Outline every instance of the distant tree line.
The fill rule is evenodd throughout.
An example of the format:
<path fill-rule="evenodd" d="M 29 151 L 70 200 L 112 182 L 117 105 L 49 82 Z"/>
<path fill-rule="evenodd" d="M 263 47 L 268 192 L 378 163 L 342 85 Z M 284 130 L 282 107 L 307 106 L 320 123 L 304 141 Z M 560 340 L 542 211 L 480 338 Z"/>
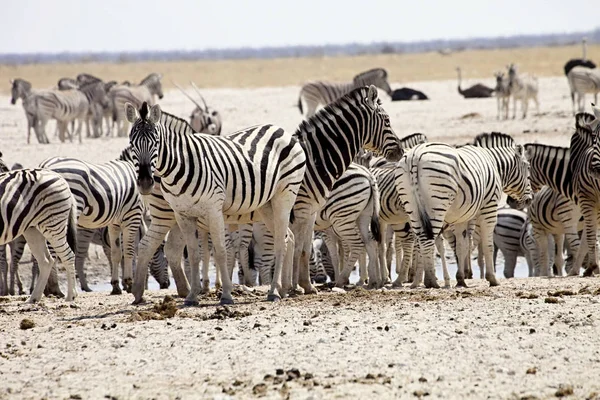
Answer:
<path fill-rule="evenodd" d="M 116 63 L 150 61 L 205 60 L 246 59 L 258 59 L 355 55 L 416 53 L 436 51 L 443 53 L 473 49 L 492 49 L 549 46 L 560 46 L 578 43 L 583 36 L 587 37 L 589 43 L 600 43 L 600 27 L 594 30 L 586 32 L 533 35 L 520 35 L 490 38 L 477 38 L 446 40 L 445 39 L 411 42 L 380 42 L 365 44 L 354 43 L 335 45 L 313 45 L 251 48 L 213 49 L 186 51 L 181 50 L 126 52 L 77 52 L 21 54 L 0 54 L 0 63 L 17 65 L 42 63 L 89 62 L 111 62 Z"/>

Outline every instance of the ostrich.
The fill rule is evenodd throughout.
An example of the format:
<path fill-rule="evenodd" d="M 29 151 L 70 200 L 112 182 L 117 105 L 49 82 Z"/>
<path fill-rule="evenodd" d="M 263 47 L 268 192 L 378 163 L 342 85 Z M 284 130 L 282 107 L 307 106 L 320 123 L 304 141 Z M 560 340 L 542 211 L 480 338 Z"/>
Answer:
<path fill-rule="evenodd" d="M 587 52 L 587 39 L 584 37 L 582 40 L 582 58 L 580 59 L 574 58 L 576 59 L 570 59 L 564 66 L 564 72 L 567 76 L 574 67 L 579 66 L 587 68 L 592 68 L 590 69 L 596 68 L 596 64 L 590 60 L 587 60 L 586 54 Z"/>
<path fill-rule="evenodd" d="M 458 75 L 458 92 L 465 98 L 487 98 L 491 97 L 494 90 L 493 89 L 482 84 L 476 84 L 467 89 L 463 90 L 461 88 L 461 81 L 462 79 L 460 66 L 456 68 Z"/>
<path fill-rule="evenodd" d="M 404 88 L 397 89 L 393 91 L 391 96 L 393 101 L 421 100 L 428 100 L 428 97 L 422 92 L 411 88 L 403 87 Z"/>

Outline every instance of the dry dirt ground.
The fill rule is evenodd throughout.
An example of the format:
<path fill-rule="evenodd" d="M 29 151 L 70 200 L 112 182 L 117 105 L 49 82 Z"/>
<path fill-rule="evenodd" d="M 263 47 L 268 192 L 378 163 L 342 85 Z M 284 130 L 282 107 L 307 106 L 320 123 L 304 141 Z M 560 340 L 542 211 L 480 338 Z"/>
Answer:
<path fill-rule="evenodd" d="M 313 398 L 417 397 L 442 398 L 551 398 L 573 392 L 573 398 L 585 398 L 600 390 L 597 376 L 600 366 L 597 320 L 600 282 L 595 278 L 501 280 L 502 287 L 490 289 L 485 283 L 474 279 L 469 290 L 394 290 L 373 292 L 329 293 L 289 299 L 276 304 L 264 303 L 264 289 L 255 294 L 238 290 L 236 305 L 227 310 L 217 308 L 215 295 L 203 300 L 199 308 L 181 308 L 180 298 L 153 311 L 169 291 L 150 291 L 148 304 L 134 308 L 130 295 L 111 297 L 105 292 L 80 295 L 74 304 L 47 298 L 37 306 L 24 305 L 25 296 L 0 299 L 0 398 L 166 398 L 243 398 L 255 396 L 298 399 Z M 520 143 L 536 141 L 567 146 L 574 125 L 565 77 L 553 61 L 550 77 L 540 77 L 540 115 L 533 109 L 527 119 L 497 121 L 495 99 L 465 100 L 457 95 L 455 80 L 408 82 L 404 75 L 390 73 L 392 86 L 408 85 L 424 91 L 432 100 L 421 102 L 393 103 L 383 94 L 383 103 L 399 136 L 421 131 L 431 139 L 462 144 L 483 131 L 500 131 L 511 134 Z M 238 69 L 226 88 L 203 89 L 207 102 L 222 112 L 225 133 L 258 123 L 272 122 L 293 131 L 302 119 L 296 106 L 301 79 L 285 83 L 272 82 L 261 88 L 235 88 L 237 80 L 244 80 L 243 68 Z M 115 159 L 128 142 L 126 138 L 83 139 L 83 143 L 58 143 L 53 126 L 48 126 L 49 145 L 26 144 L 24 113 L 19 103 L 11 107 L 7 92 L 0 97 L 0 149 L 8 165 L 17 162 L 32 168 L 51 155 L 74 156 L 97 163 Z M 161 104 L 168 112 L 187 117 L 194 106 L 176 90 L 167 90 Z M 109 272 L 101 251 L 97 257 L 92 249 L 87 273 L 98 284 L 109 281 Z M 186 83 L 188 76 L 179 77 L 177 68 L 165 71 L 142 64 L 130 66 L 138 80 L 151 71 L 164 72 L 166 82 L 172 78 Z M 52 79 L 85 71 L 86 64 L 68 74 L 70 66 L 53 66 Z M 9 75 L 2 66 L 0 75 L 10 77 L 35 75 L 29 67 L 12 68 Z M 546 58 L 529 56 L 517 61 L 524 65 L 534 57 L 535 66 L 557 57 L 549 51 Z M 360 66 L 378 67 L 379 57 L 361 61 Z M 467 79 L 464 86 L 480 81 L 493 86 L 493 79 Z M 34 321 L 33 329 L 19 329 L 23 319 Z M 131 76 L 105 73 L 104 78 L 126 79 Z M 551 70 L 522 69 L 544 76 Z M 481 61 L 476 54 L 470 56 L 476 70 Z M 572 47 L 564 59 L 580 54 Z M 175 311 L 173 318 L 154 320 Z M 29 281 L 26 264 L 23 273 L 27 286 Z M 478 76 L 491 76 L 492 68 Z M 574 295 L 554 291 L 571 290 Z"/>

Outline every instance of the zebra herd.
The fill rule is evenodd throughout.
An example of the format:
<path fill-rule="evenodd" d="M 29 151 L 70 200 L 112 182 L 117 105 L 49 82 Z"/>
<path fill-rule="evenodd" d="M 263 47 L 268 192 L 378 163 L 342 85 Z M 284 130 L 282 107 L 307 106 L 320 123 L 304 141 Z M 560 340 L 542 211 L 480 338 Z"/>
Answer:
<path fill-rule="evenodd" d="M 168 264 L 178 292 L 188 306 L 198 304 L 198 295 L 209 290 L 209 260 L 213 254 L 222 304 L 232 304 L 232 271 L 237 260 L 242 283 L 256 284 L 256 269 L 261 283 L 271 285 L 266 299 L 274 301 L 295 293 L 316 293 L 315 282 L 328 280 L 340 288 L 348 284 L 357 260 L 361 266 L 359 284 L 378 289 L 389 283 L 398 288 L 410 281 L 412 287 L 439 288 L 435 270 L 435 249 L 442 257 L 444 286 L 451 286 L 444 251 L 446 241 L 457 255 L 457 286 L 466 286 L 466 278 L 472 277 L 471 251 L 479 248 L 481 275 L 493 286 L 498 284 L 495 273 L 495 249 L 505 252 L 507 278 L 514 274 L 514 257 L 525 254 L 531 266 L 530 275 L 551 276 L 547 251 L 551 234 L 558 249 L 554 261 L 559 267 L 554 274 L 562 274 L 562 245 L 565 235 L 573 258 L 567 265 L 569 275 L 578 275 L 587 255 L 586 276 L 596 269 L 596 205 L 600 187 L 596 178 L 600 171 L 600 109 L 594 115 L 578 113 L 570 149 L 535 144 L 519 145 L 508 134 L 484 132 L 462 147 L 429 141 L 419 132 L 401 139 L 394 133 L 390 119 L 380 102 L 377 86 L 388 92 L 386 70 L 374 69 L 358 75 L 353 82 L 342 86 L 313 81 L 302 88 L 300 98 L 307 106 L 307 115 L 293 134 L 272 124 L 258 125 L 222 136 L 220 114 L 207 106 L 195 85 L 204 107 L 187 95 L 196 106 L 189 122 L 169 113 L 153 102 L 153 94 L 162 97 L 159 74 L 152 74 L 136 87 L 114 84 L 109 90 L 103 81 L 61 80 L 58 85 L 80 91 L 88 102 L 104 87 L 119 134 L 129 131 L 129 144 L 113 162 L 94 164 L 73 158 L 53 157 L 41 163 L 40 168 L 8 170 L 4 164 L 0 179 L 0 243 L 22 248 L 24 237 L 40 267 L 40 276 L 29 301 L 39 300 L 47 282 L 50 293 L 60 292 L 52 269 L 58 259 L 67 269 L 69 280 L 68 299 L 75 297 L 74 268 L 83 290 L 89 290 L 83 266 L 90 242 L 102 243 L 110 257 L 112 294 L 121 294 L 121 287 L 134 295 L 134 303 L 142 303 L 149 269 L 163 287 L 169 286 Z M 44 118 L 59 115 L 26 81 L 13 81 L 13 96 L 22 97 L 28 119 L 39 134 Z M 0 294 L 14 291 L 13 264 L 9 281 L 0 256 Z M 395 247 L 397 279 L 392 284 L 391 263 Z M 86 117 L 105 117 L 106 108 L 98 107 L 96 116 L 88 109 Z M 61 119 L 58 133 L 68 133 L 68 120 Z M 513 210 L 499 208 L 504 193 Z M 182 254 L 187 258 L 189 268 L 181 268 Z M 584 221 L 581 239 L 576 227 Z M 123 264 L 123 274 L 119 283 L 119 266 Z"/>

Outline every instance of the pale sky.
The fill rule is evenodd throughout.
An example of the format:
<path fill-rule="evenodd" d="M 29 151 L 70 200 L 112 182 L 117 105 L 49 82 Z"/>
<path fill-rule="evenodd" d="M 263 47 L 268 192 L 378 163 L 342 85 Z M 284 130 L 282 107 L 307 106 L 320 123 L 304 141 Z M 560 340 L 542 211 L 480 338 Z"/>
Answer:
<path fill-rule="evenodd" d="M 597 15 L 597 3 L 590 0 L 415 0 L 411 1 L 391 0 L 211 0 L 0 0 L 0 6 L 3 16 L 0 26 L 0 53 L 73 52 L 164 50 L 200 50 L 210 48 L 255 47 L 272 46 L 359 43 L 427 40 L 546 33 L 576 32 L 590 30 L 600 25 Z"/>

